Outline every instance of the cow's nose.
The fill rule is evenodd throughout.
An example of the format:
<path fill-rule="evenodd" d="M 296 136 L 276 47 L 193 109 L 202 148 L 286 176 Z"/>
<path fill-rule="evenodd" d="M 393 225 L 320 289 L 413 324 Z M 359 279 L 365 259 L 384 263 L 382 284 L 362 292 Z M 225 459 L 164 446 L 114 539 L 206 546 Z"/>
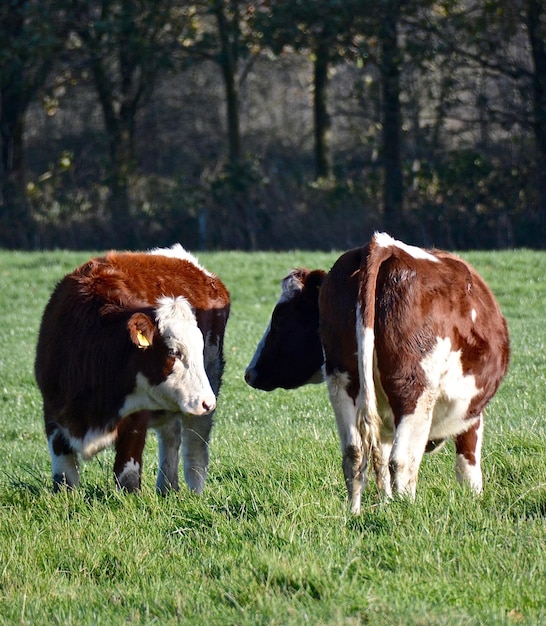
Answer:
<path fill-rule="evenodd" d="M 211 412 L 215 409 L 217 403 L 213 402 L 208 402 L 204 399 L 202 402 L 202 407 L 203 411 L 207 414 Z"/>
<path fill-rule="evenodd" d="M 249 368 L 245 371 L 245 375 L 244 377 L 245 381 L 248 385 L 252 386 L 255 379 L 255 370 Z"/>

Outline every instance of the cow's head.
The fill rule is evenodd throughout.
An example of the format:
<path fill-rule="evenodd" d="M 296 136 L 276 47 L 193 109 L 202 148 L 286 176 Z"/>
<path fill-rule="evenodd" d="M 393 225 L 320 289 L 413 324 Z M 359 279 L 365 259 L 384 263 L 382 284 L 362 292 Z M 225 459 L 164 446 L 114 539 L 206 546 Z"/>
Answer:
<path fill-rule="evenodd" d="M 143 403 L 144 408 L 186 413 L 196 415 L 206 415 L 216 408 L 216 399 L 205 370 L 203 354 L 204 342 L 202 334 L 198 327 L 195 315 L 189 303 L 182 297 L 163 297 L 158 301 L 153 320 L 147 313 L 139 312 L 132 315 L 127 323 L 131 340 L 139 350 L 135 357 L 138 361 L 137 387 L 128 400 L 136 405 Z"/>
<path fill-rule="evenodd" d="M 295 388 L 310 383 L 322 382 L 323 351 L 319 335 L 319 322 L 318 295 L 320 286 L 326 274 L 321 270 L 295 269 L 283 280 L 281 296 L 273 311 L 270 323 L 245 373 L 245 380 L 252 387 L 268 391 L 281 387 L 287 389 Z"/>

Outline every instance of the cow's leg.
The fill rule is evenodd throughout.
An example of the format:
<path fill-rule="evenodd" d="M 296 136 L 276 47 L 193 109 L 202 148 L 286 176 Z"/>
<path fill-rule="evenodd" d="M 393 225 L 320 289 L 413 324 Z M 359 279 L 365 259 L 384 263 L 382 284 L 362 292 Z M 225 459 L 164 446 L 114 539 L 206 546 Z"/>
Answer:
<path fill-rule="evenodd" d="M 381 443 L 381 467 L 375 468 L 376 474 L 377 486 L 380 492 L 384 494 L 388 498 L 392 498 L 392 490 L 389 463 L 393 443 L 389 441 Z"/>
<path fill-rule="evenodd" d="M 366 482 L 367 458 L 364 453 L 361 435 L 358 425 L 357 412 L 355 401 L 347 392 L 348 376 L 344 373 L 336 373 L 326 377 L 330 400 L 335 414 L 342 455 L 342 467 L 348 494 L 348 498 L 352 513 L 359 514 L 361 506 L 361 494 Z"/>
<path fill-rule="evenodd" d="M 205 355 L 205 369 L 212 388 L 215 395 L 217 397 L 220 390 L 224 368 L 224 363 L 222 355 L 218 352 L 222 350 L 216 346 L 212 346 L 213 355 L 209 356 Z M 210 349 L 207 345 L 205 348 L 205 354 Z"/>
<path fill-rule="evenodd" d="M 432 420 L 434 401 L 435 397 L 431 390 L 425 389 L 418 401 L 413 412 L 405 415 L 395 422 L 397 424 L 389 463 L 393 492 L 399 495 L 405 495 L 415 499 L 416 488 L 419 469 L 428 441 Z"/>
<path fill-rule="evenodd" d="M 170 490 L 179 490 L 179 451 L 181 443 L 181 433 L 182 427 L 181 420 L 177 418 L 167 420 L 155 428 L 158 437 L 159 455 L 159 463 L 156 488 L 159 493 L 164 494 Z"/>
<path fill-rule="evenodd" d="M 202 493 L 207 475 L 209 460 L 209 440 L 213 422 L 213 413 L 208 415 L 197 417 L 184 415 L 182 419 L 182 451 L 184 466 L 184 474 L 187 485 L 193 491 L 198 494 Z"/>
<path fill-rule="evenodd" d="M 53 488 L 56 493 L 64 486 L 69 487 L 76 487 L 79 482 L 79 474 L 77 456 L 69 442 L 58 427 L 54 424 L 49 423 L 46 427 L 46 431 L 52 466 Z"/>
<path fill-rule="evenodd" d="M 116 453 L 114 465 L 114 473 L 116 482 L 119 488 L 132 492 L 138 491 L 141 485 L 142 455 L 145 443 L 149 417 L 149 412 L 143 411 L 128 415 L 118 426 L 115 444 Z"/>
<path fill-rule="evenodd" d="M 483 436 L 483 417 L 481 414 L 478 421 L 468 430 L 455 438 L 456 455 L 455 470 L 456 477 L 459 483 L 467 482 L 475 493 L 480 494 L 483 488 L 483 484 L 481 466 L 481 451 Z"/>

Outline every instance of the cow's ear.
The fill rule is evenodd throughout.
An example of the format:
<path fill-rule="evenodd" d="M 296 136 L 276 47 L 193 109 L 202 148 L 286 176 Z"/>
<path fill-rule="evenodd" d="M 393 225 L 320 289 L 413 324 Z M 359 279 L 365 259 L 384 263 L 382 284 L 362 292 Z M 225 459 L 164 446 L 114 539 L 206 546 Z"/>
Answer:
<path fill-rule="evenodd" d="M 155 327 L 153 320 L 147 315 L 143 313 L 135 313 L 130 318 L 127 325 L 131 340 L 139 349 L 145 349 L 152 346 Z"/>
<path fill-rule="evenodd" d="M 305 268 L 298 268 L 292 270 L 281 282 L 282 292 L 287 296 L 291 297 L 295 294 L 300 292 L 303 288 L 304 282 L 309 270 Z"/>
<path fill-rule="evenodd" d="M 318 292 L 327 273 L 322 270 L 314 270 L 309 272 L 305 280 L 303 292 L 307 299 L 313 302 L 318 300 Z"/>

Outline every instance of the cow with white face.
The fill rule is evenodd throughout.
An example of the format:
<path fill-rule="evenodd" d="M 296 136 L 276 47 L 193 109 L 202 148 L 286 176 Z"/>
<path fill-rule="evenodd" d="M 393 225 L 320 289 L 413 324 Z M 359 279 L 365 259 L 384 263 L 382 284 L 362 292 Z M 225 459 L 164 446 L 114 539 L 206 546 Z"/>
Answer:
<path fill-rule="evenodd" d="M 179 449 L 182 443 L 185 479 L 191 490 L 202 493 L 208 466 L 208 445 L 223 368 L 223 339 L 229 311 L 229 294 L 219 279 L 199 265 L 196 259 L 180 246 L 148 253 L 112 253 L 91 260 L 63 278 L 56 287 L 44 311 L 38 341 L 35 368 L 36 378 L 43 397 L 45 426 L 52 463 L 54 488 L 77 485 L 79 481 L 78 455 L 87 460 L 112 443 L 116 449 L 114 472 L 117 485 L 131 492 L 140 488 L 143 450 L 148 426 L 156 430 L 159 440 L 159 469 L 156 486 L 160 492 L 178 488 Z"/>
<path fill-rule="evenodd" d="M 418 472 L 423 454 L 438 447 L 446 439 L 454 439 L 456 452 L 455 475 L 460 482 L 467 482 L 476 493 L 482 492 L 481 451 L 483 428 L 483 410 L 496 391 L 508 367 L 509 341 L 506 323 L 491 291 L 473 268 L 457 256 L 445 252 L 408 246 L 383 233 L 375 235 L 368 245 L 344 253 L 328 273 L 298 269 L 284 279 L 282 296 L 272 315 L 271 323 L 244 376 L 249 385 L 260 389 L 291 388 L 316 380 L 322 370 L 336 418 L 343 458 L 342 466 L 352 512 L 359 513 L 369 459 L 373 465 L 380 490 L 389 497 L 394 493 L 415 497 Z"/>

